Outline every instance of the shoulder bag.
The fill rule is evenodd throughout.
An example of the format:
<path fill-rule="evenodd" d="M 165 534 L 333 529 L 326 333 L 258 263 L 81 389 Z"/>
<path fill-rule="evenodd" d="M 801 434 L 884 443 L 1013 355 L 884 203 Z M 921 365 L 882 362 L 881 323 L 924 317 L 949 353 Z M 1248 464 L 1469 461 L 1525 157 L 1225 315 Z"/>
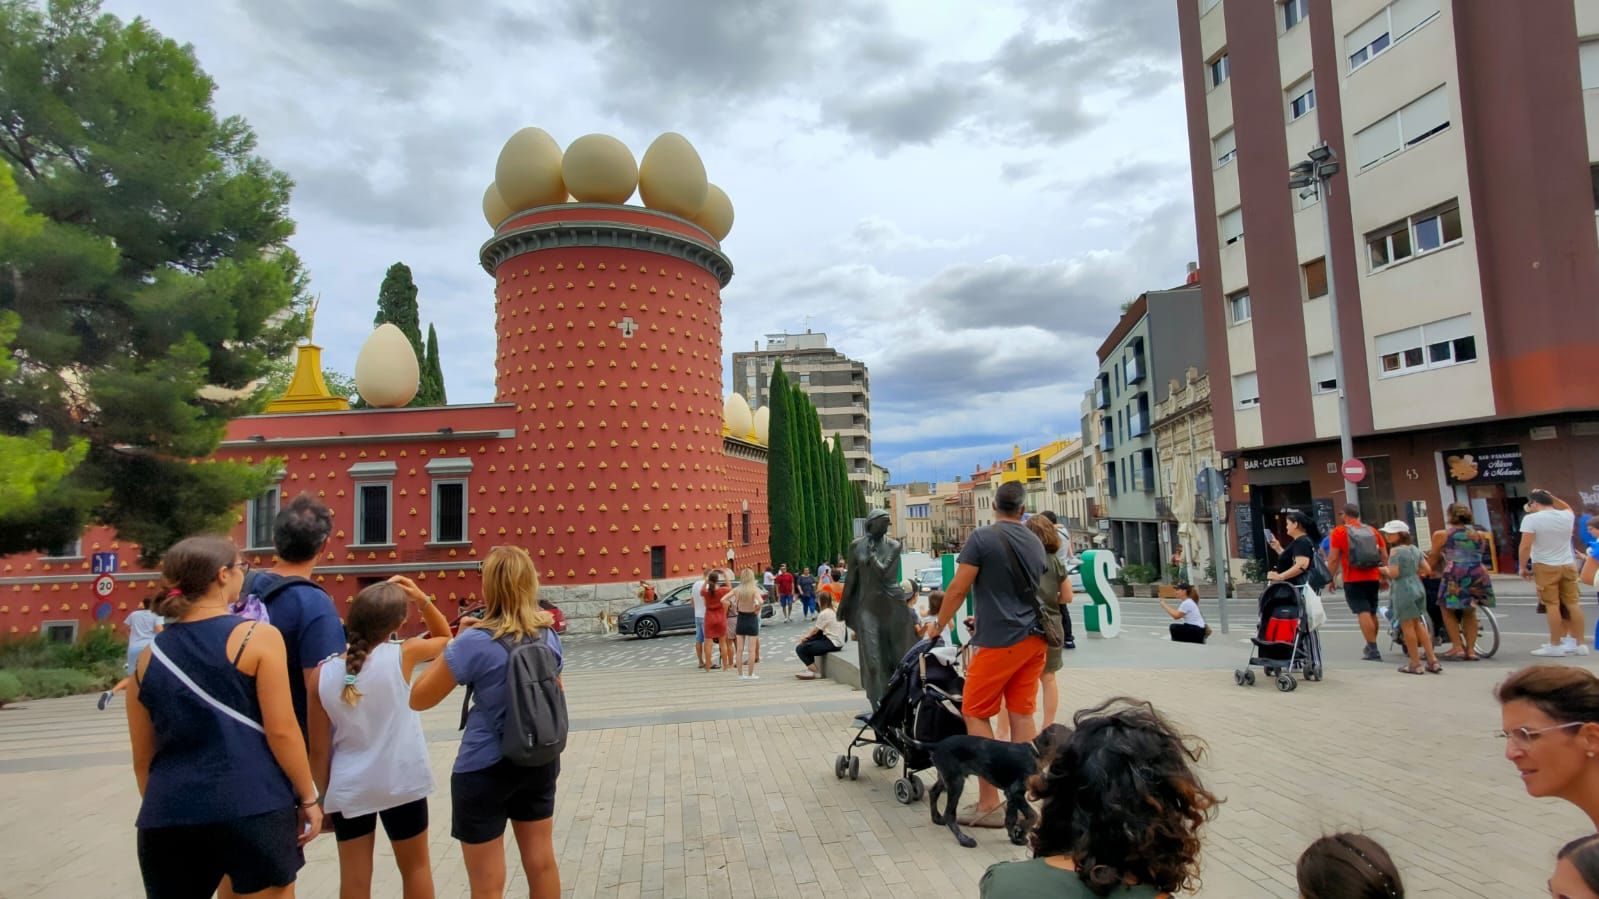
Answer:
<path fill-rule="evenodd" d="M 1060 648 L 1064 646 L 1064 630 L 1060 620 L 1047 614 L 1038 595 L 1038 585 L 1021 560 L 1011 540 L 996 528 L 995 535 L 1006 547 L 1014 570 L 1023 583 L 1026 595 L 1030 600 L 1037 614 L 1041 634 L 1050 648 Z"/>

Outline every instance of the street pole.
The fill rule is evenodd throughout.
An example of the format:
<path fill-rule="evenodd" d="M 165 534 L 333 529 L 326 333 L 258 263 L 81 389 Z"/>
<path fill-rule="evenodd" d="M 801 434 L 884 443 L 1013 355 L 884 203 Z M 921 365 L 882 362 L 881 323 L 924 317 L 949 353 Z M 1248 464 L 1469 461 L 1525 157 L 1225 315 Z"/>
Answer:
<path fill-rule="evenodd" d="M 1212 556 L 1218 590 L 1218 608 L 1222 634 L 1229 634 L 1229 621 L 1227 605 L 1230 581 L 1225 524 L 1221 519 L 1221 510 L 1226 497 L 1225 478 L 1221 472 L 1211 467 L 1207 458 L 1199 480 L 1205 485 L 1205 493 L 1211 500 L 1212 542 Z"/>
<path fill-rule="evenodd" d="M 1323 173 L 1318 165 L 1317 188 L 1320 192 L 1319 202 L 1324 225 L 1325 257 L 1334 368 L 1338 381 L 1338 404 L 1340 427 L 1340 449 L 1339 474 L 1343 482 L 1346 503 L 1358 505 L 1358 496 L 1356 484 L 1344 477 L 1343 462 L 1355 458 L 1353 451 L 1347 387 L 1348 383 L 1342 344 L 1333 254 L 1334 241 L 1329 208 L 1331 174 Z"/>

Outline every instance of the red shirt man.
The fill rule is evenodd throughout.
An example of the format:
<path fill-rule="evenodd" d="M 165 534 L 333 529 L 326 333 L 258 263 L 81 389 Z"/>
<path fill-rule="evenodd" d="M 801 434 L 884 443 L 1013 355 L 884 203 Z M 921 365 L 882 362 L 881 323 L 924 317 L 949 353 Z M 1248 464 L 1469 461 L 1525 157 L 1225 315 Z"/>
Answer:
<path fill-rule="evenodd" d="M 775 578 L 775 583 L 779 597 L 784 598 L 792 598 L 794 594 L 795 579 L 792 573 L 788 571 L 785 564 Z"/>
<path fill-rule="evenodd" d="M 1387 565 L 1387 543 L 1375 529 L 1362 523 L 1358 505 L 1348 504 L 1344 508 L 1344 523 L 1333 530 L 1329 539 L 1329 565 L 1333 570 L 1335 581 L 1341 574 L 1347 606 L 1357 615 L 1366 644 L 1363 656 L 1365 660 L 1382 661 L 1376 642 L 1378 629 L 1376 615 L 1382 568 Z M 1377 567 L 1351 567 L 1351 531 L 1356 533 L 1356 541 L 1373 540 L 1380 561 Z"/>

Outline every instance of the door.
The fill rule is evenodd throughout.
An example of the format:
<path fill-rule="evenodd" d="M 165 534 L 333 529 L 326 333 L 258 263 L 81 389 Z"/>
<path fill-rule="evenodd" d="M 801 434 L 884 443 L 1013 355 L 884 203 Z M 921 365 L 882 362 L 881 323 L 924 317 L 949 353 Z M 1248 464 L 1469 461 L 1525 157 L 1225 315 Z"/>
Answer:
<path fill-rule="evenodd" d="M 1519 556 L 1519 523 L 1525 512 L 1519 505 L 1514 509 L 1504 485 L 1500 484 L 1467 486 L 1467 501 L 1472 511 L 1475 523 L 1491 531 L 1494 556 L 1490 564 L 1491 569 L 1500 573 L 1516 573 Z"/>

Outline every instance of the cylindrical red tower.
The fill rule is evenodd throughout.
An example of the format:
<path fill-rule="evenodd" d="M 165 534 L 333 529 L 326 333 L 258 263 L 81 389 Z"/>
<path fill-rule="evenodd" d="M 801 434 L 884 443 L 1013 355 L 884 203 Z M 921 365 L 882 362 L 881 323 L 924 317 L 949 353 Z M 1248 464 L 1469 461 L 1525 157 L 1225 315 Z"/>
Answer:
<path fill-rule="evenodd" d="M 720 290 L 732 277 L 732 265 L 706 230 L 675 216 L 640 207 L 584 203 L 530 209 L 505 220 L 481 250 L 481 264 L 496 279 L 496 400 L 517 405 L 517 448 L 505 461 L 517 469 L 513 478 L 473 498 L 480 507 L 488 505 L 504 539 L 527 547 L 539 563 L 541 579 L 554 584 L 578 585 L 687 575 L 724 560 L 729 540 L 722 425 Z"/>

